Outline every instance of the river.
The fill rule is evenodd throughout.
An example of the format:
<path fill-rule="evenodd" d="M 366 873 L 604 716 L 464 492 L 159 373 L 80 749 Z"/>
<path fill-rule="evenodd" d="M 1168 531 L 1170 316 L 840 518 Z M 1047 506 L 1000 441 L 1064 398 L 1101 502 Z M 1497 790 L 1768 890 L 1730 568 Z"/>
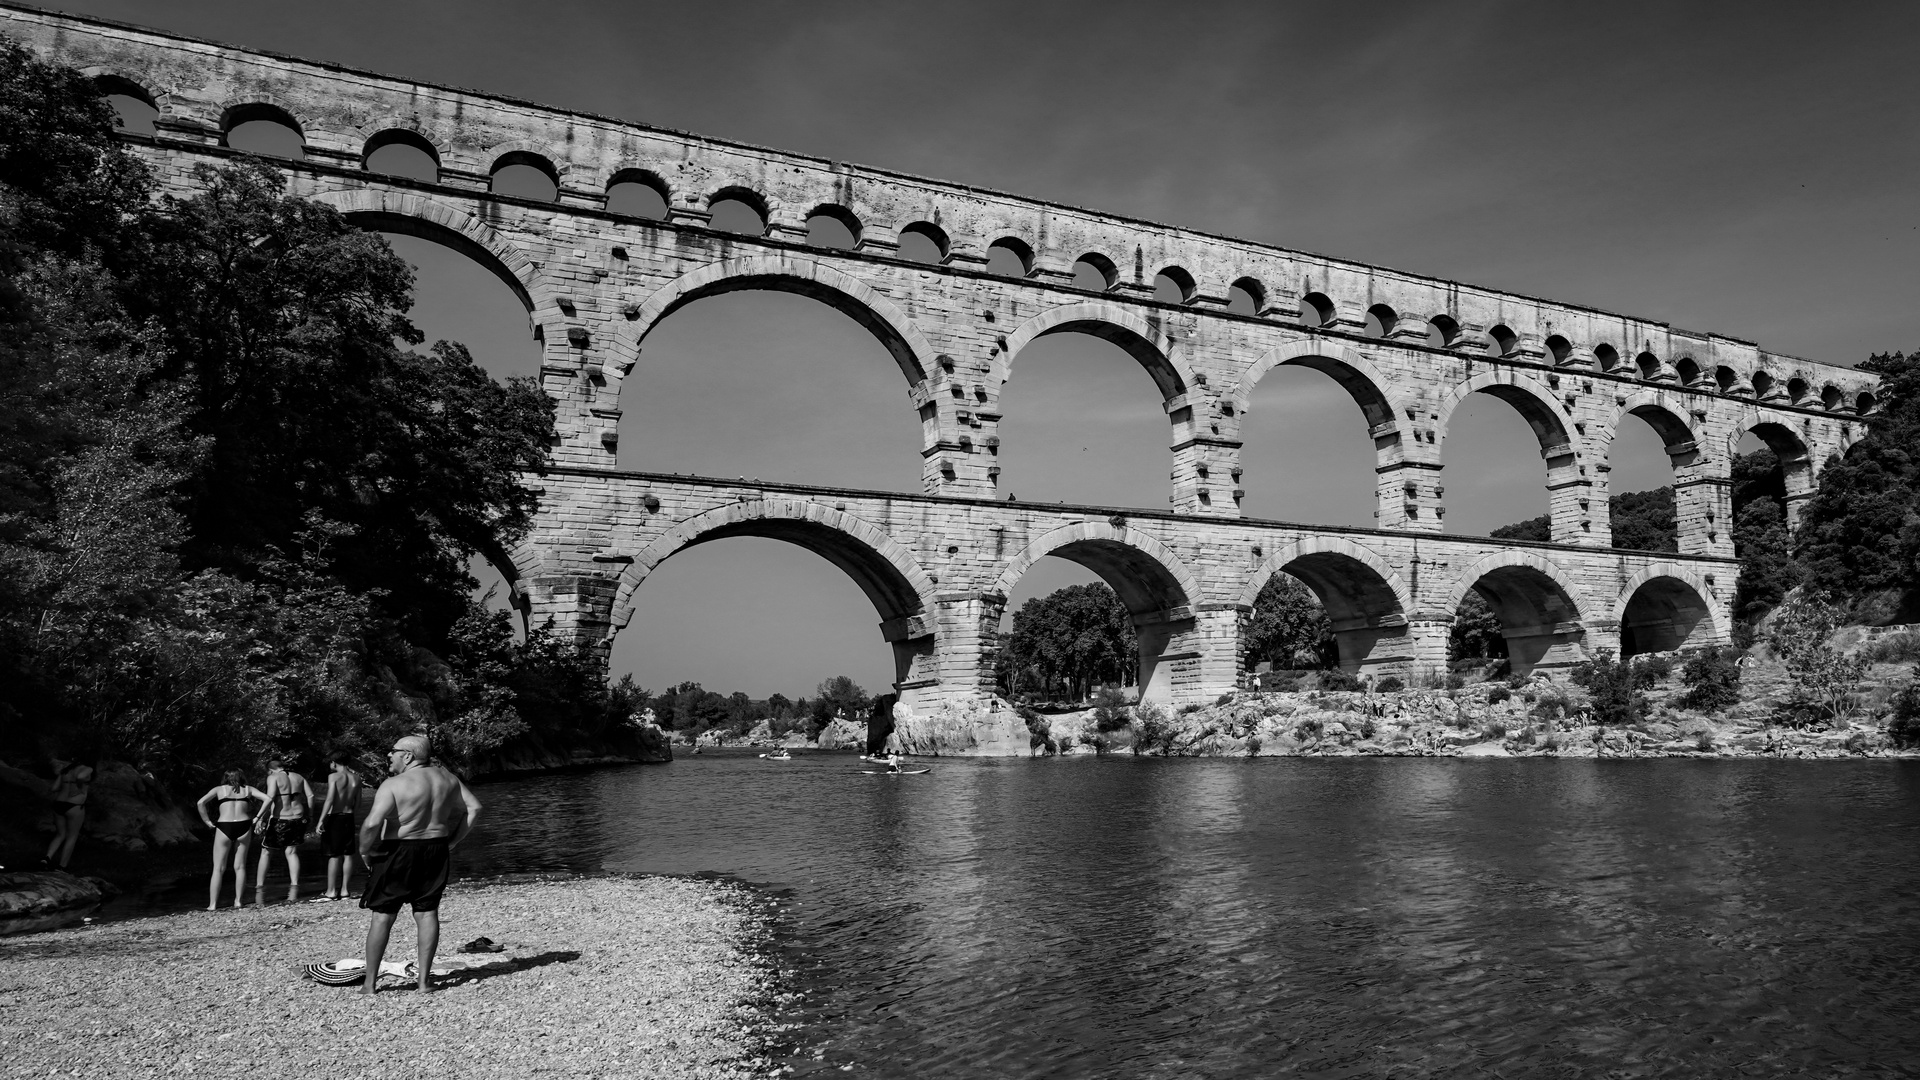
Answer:
<path fill-rule="evenodd" d="M 1426 1076 L 1732 1076 L 1866 1072 L 1912 1075 L 1920 1056 L 1920 763 L 1875 761 L 1070 758 L 936 761 L 926 776 L 867 776 L 849 755 L 802 756 L 783 764 L 723 751 L 651 766 L 500 782 L 481 788 L 488 816 L 460 857 L 467 875 L 554 867 L 733 876 L 777 892 L 786 962 L 797 972 L 795 1074 L 984 1077 Z"/>

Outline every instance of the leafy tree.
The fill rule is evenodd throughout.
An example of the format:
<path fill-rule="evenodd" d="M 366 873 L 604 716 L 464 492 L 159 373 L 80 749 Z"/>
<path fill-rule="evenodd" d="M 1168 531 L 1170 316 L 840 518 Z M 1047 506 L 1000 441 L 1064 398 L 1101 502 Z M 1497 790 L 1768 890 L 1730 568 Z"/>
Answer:
<path fill-rule="evenodd" d="M 1867 671 L 1867 662 L 1859 656 L 1849 656 L 1829 645 L 1829 638 L 1844 622 L 1844 610 L 1806 589 L 1790 596 L 1773 614 L 1767 630 L 1767 641 L 1784 662 L 1793 681 L 1785 712 L 1793 716 L 1821 716 L 1836 723 L 1852 713 L 1855 693 Z"/>
<path fill-rule="evenodd" d="M 1709 712 L 1724 710 L 1739 703 L 1741 672 L 1737 662 L 1726 650 L 1714 647 L 1696 652 L 1687 659 L 1682 671 L 1682 680 L 1687 689 L 1681 702 L 1684 707 Z"/>
<path fill-rule="evenodd" d="M 1288 670 L 1322 668 L 1337 663 L 1337 643 L 1333 638 L 1330 621 L 1317 597 L 1299 580 L 1282 572 L 1271 576 L 1256 598 L 1248 630 L 1245 664 L 1249 670 L 1261 662 L 1270 662 L 1274 667 Z"/>
<path fill-rule="evenodd" d="M 1601 649 L 1590 665 L 1583 665 L 1585 683 L 1590 695 L 1594 722 L 1601 727 L 1624 727 L 1638 722 L 1645 714 L 1646 702 L 1638 687 L 1630 664 L 1624 660 L 1617 660 L 1611 650 Z"/>
<path fill-rule="evenodd" d="M 1920 748 L 1920 664 L 1915 664 L 1908 684 L 1891 701 L 1891 716 L 1887 726 L 1887 733 L 1896 747 L 1904 749 Z"/>
<path fill-rule="evenodd" d="M 1610 498 L 1611 546 L 1616 549 L 1669 552 L 1678 552 L 1675 504 L 1671 485 L 1649 490 L 1621 493 Z"/>
<path fill-rule="evenodd" d="M 1026 602 L 1014 615 L 1012 632 L 1004 641 L 1004 688 L 1009 695 L 1030 689 L 1049 694 L 1062 691 L 1075 700 L 1083 699 L 1093 686 L 1106 683 L 1130 685 L 1137 681 L 1138 647 L 1128 611 L 1109 587 L 1097 583 L 1068 587 Z"/>
<path fill-rule="evenodd" d="M 1536 517 L 1496 528 L 1490 534 L 1493 538 L 1533 542 L 1550 542 L 1550 515 L 1541 515 Z"/>
<path fill-rule="evenodd" d="M 1881 374 L 1884 406 L 1878 419 L 1844 456 L 1829 461 L 1822 471 L 1818 491 L 1805 505 L 1802 523 L 1795 537 L 1796 554 L 1806 571 L 1810 588 L 1849 600 L 1884 591 L 1911 597 L 1920 587 L 1920 353 L 1874 355 L 1859 368 Z"/>
<path fill-rule="evenodd" d="M 846 675 L 836 675 L 818 684 L 814 713 L 823 723 L 842 716 L 856 722 L 864 719 L 870 710 L 871 700 L 864 690 Z"/>
<path fill-rule="evenodd" d="M 169 198 L 149 222 L 140 259 L 132 264 L 124 297 L 132 314 L 158 327 L 166 347 L 165 372 L 194 395 L 186 424 L 207 446 L 185 493 L 191 536 L 183 551 L 188 567 L 217 566 L 242 574 L 269 557 L 293 558 L 295 539 L 317 517 L 336 525 L 332 572 L 353 590 L 376 595 L 380 610 L 435 647 L 463 611 L 472 582 L 464 567 L 475 552 L 496 555 L 530 523 L 535 497 L 519 476 L 542 465 L 554 407 L 529 379 L 498 385 L 457 345 L 441 343 L 425 354 L 402 346 L 423 340 L 404 315 L 411 303 L 411 271 L 379 236 L 358 230 L 328 206 L 280 195 L 281 183 L 270 166 L 255 162 L 218 170 L 202 166 L 195 171 L 202 193 L 186 201 Z"/>
<path fill-rule="evenodd" d="M 1507 656 L 1508 651 L 1501 621 L 1497 613 L 1478 592 L 1470 589 L 1458 607 L 1450 633 L 1450 659 L 1499 659 Z"/>

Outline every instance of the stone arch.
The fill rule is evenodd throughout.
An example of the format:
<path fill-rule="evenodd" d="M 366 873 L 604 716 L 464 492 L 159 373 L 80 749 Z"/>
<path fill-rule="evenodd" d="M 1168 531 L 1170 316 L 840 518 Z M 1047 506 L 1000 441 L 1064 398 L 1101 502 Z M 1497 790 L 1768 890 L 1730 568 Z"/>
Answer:
<path fill-rule="evenodd" d="M 1584 659 L 1584 614 L 1592 609 L 1582 589 L 1566 569 L 1538 552 L 1517 549 L 1492 553 L 1464 569 L 1443 600 L 1442 612 L 1451 618 L 1470 589 L 1480 594 L 1500 618 L 1512 669 L 1522 674 L 1538 667 L 1562 667 Z"/>
<path fill-rule="evenodd" d="M 354 190 L 317 193 L 313 198 L 338 210 L 349 221 L 365 229 L 401 233 L 440 243 L 468 256 L 495 275 L 513 291 L 536 322 L 559 315 L 559 309 L 537 267 L 525 254 L 464 208 L 414 192 L 367 187 Z"/>
<path fill-rule="evenodd" d="M 881 635 L 894 649 L 896 682 L 910 708 L 914 702 L 910 688 L 931 687 L 938 683 L 935 665 L 935 583 L 912 554 L 881 528 L 854 515 L 811 500 L 789 499 L 751 499 L 722 506 L 683 520 L 645 546 L 619 577 L 611 607 L 609 637 L 627 626 L 636 612 L 635 596 L 640 585 L 666 560 L 690 547 L 730 537 L 752 536 L 780 540 L 803 548 L 835 565 L 861 588 L 880 615 Z"/>
<path fill-rule="evenodd" d="M 926 380 L 926 364 L 932 362 L 934 349 L 908 317 L 890 299 L 864 283 L 828 265 L 801 256 L 769 255 L 727 260 L 693 270 L 657 289 L 640 304 L 633 320 L 620 328 L 611 349 L 617 373 L 624 373 L 637 359 L 646 336 L 667 316 L 695 300 L 726 293 L 753 289 L 790 292 L 820 301 L 847 315 L 875 336 L 895 360 L 911 386 Z"/>
<path fill-rule="evenodd" d="M 1628 415 L 1636 416 L 1649 424 L 1661 438 L 1670 456 L 1697 449 L 1698 441 L 1685 409 L 1674 402 L 1667 393 L 1659 390 L 1644 390 L 1628 398 L 1616 411 L 1609 432 L 1609 444 L 1617 436 L 1624 418 Z"/>
<path fill-rule="evenodd" d="M 1003 600 L 1038 559 L 1051 554 L 1077 563 L 1096 573 L 1111 587 L 1132 616 L 1139 647 L 1139 682 L 1142 700 L 1170 700 L 1173 695 L 1173 674 L 1168 660 L 1198 658 L 1200 643 L 1192 640 L 1196 628 L 1194 606 L 1203 597 L 1198 579 L 1179 557 L 1159 541 L 1118 521 L 1084 521 L 1057 528 L 1029 542 L 1005 567 L 989 592 Z M 1195 646 L 1183 651 L 1178 645 Z"/>
<path fill-rule="evenodd" d="M 1790 529 L 1797 525 L 1800 505 L 1814 493 L 1817 464 L 1809 441 L 1802 432 L 1796 430 L 1783 418 L 1752 406 L 1742 410 L 1729 431 L 1724 449 L 1727 460 L 1731 462 L 1738 452 L 1738 443 L 1748 431 L 1760 438 L 1775 455 L 1782 470 L 1786 499 L 1787 522 Z"/>
<path fill-rule="evenodd" d="M 1413 608 L 1412 596 L 1397 572 L 1370 549 L 1341 537 L 1327 536 L 1300 540 L 1268 555 L 1249 577 L 1240 595 L 1239 607 L 1251 611 L 1260 592 L 1275 574 L 1284 572 L 1296 578 L 1315 594 L 1330 620 L 1343 669 L 1355 670 L 1388 660 L 1381 646 L 1384 641 L 1403 642 L 1406 636 L 1407 615 Z M 1391 661 L 1404 660 L 1403 656 L 1393 655 Z"/>
<path fill-rule="evenodd" d="M 1292 364 L 1313 368 L 1331 377 L 1350 394 L 1365 416 L 1370 430 L 1377 430 L 1383 425 L 1391 425 L 1391 431 L 1380 433 L 1398 436 L 1400 408 L 1391 388 L 1393 384 L 1362 353 L 1333 341 L 1308 338 L 1296 340 L 1274 347 L 1247 368 L 1231 399 L 1242 415 L 1248 411 L 1258 382 L 1277 366 Z"/>
<path fill-rule="evenodd" d="M 449 155 L 454 152 L 454 145 L 449 138 L 432 128 L 422 124 L 417 116 L 408 114 L 390 113 L 357 125 L 353 129 L 364 142 L 392 132 L 406 132 L 418 137 L 432 147 L 437 160 L 444 164 Z"/>
<path fill-rule="evenodd" d="M 1569 455 L 1578 456 L 1569 436 L 1571 423 L 1559 401 L 1535 380 L 1506 369 L 1497 369 L 1472 377 L 1449 390 L 1439 407 L 1436 428 L 1440 444 L 1444 446 L 1453 412 L 1471 393 L 1486 393 L 1513 406 L 1534 431 L 1544 458 L 1550 459 Z"/>
<path fill-rule="evenodd" d="M 1162 346 L 1169 341 L 1166 317 L 1157 312 L 1141 315 L 1117 304 L 1093 302 L 1061 305 L 1031 317 L 1006 338 L 1003 351 L 1006 367 L 1003 378 L 1010 377 L 1013 360 L 1023 348 L 1039 337 L 1062 332 L 1082 332 L 1116 344 L 1141 364 L 1155 381 L 1165 400 L 1185 394 L 1194 383 L 1191 369 L 1176 351 Z"/>
<path fill-rule="evenodd" d="M 1615 601 L 1613 616 L 1620 628 L 1621 658 L 1645 652 L 1665 652 L 1689 646 L 1700 646 L 1723 641 L 1707 598 L 1713 595 L 1712 586 L 1690 568 L 1676 563 L 1662 561 L 1645 566 L 1628 578 Z"/>
<path fill-rule="evenodd" d="M 532 163 L 531 159 L 538 159 L 550 173 L 557 186 L 565 185 L 573 169 L 572 165 L 567 159 L 553 157 L 553 147 L 547 143 L 521 139 L 516 139 L 488 146 L 477 159 L 482 169 L 491 172 L 502 164 L 501 159 L 514 156 L 516 160 Z"/>

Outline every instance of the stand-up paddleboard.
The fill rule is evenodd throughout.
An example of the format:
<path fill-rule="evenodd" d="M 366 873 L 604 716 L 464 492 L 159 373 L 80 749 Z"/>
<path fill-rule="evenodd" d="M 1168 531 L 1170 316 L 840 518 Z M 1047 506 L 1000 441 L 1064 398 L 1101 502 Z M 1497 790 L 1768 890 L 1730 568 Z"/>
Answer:
<path fill-rule="evenodd" d="M 896 772 L 889 770 L 860 770 L 867 775 L 915 775 L 931 772 L 930 766 L 914 769 L 903 769 Z"/>
<path fill-rule="evenodd" d="M 757 756 L 762 759 L 780 761 L 789 761 L 794 759 L 791 754 L 772 754 L 764 753 Z"/>

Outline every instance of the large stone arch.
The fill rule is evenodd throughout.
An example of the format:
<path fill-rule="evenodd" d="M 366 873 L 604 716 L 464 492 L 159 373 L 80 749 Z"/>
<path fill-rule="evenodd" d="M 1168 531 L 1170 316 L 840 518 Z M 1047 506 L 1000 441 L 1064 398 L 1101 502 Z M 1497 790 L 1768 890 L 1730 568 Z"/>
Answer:
<path fill-rule="evenodd" d="M 467 209 L 420 193 L 375 187 L 316 194 L 314 200 L 336 208 L 347 220 L 362 228 L 411 235 L 447 246 L 474 260 L 508 286 L 536 322 L 558 317 L 561 312 L 536 263 Z"/>
<path fill-rule="evenodd" d="M 1044 556 L 1053 555 L 1074 561 L 1099 575 L 1115 592 L 1131 614 L 1139 645 L 1141 700 L 1169 701 L 1175 693 L 1174 661 L 1198 660 L 1201 654 L 1195 643 L 1195 606 L 1203 595 L 1198 578 L 1173 551 L 1152 537 L 1122 523 L 1085 521 L 1059 527 L 1032 540 L 1005 565 L 990 592 L 1004 600 L 1034 563 Z"/>
<path fill-rule="evenodd" d="M 1239 598 L 1239 608 L 1250 612 L 1260 592 L 1276 573 L 1286 572 L 1306 585 L 1320 601 L 1329 618 L 1343 669 L 1354 670 L 1404 661 L 1409 611 L 1413 610 L 1413 597 L 1398 573 L 1373 551 L 1342 537 L 1327 536 L 1302 539 L 1269 554 L 1249 576 Z"/>
<path fill-rule="evenodd" d="M 1276 367 L 1290 365 L 1309 367 L 1330 376 L 1347 391 L 1361 410 L 1374 437 L 1399 436 L 1399 421 L 1402 411 L 1390 380 L 1366 357 L 1354 349 L 1330 340 L 1305 338 L 1273 347 L 1247 368 L 1233 394 L 1232 401 L 1242 414 L 1250 411 L 1252 397 L 1259 381 Z"/>
<path fill-rule="evenodd" d="M 1583 620 L 1593 608 L 1582 588 L 1567 569 L 1539 552 L 1519 549 L 1493 553 L 1464 568 L 1443 599 L 1442 612 L 1451 618 L 1470 590 L 1478 591 L 1500 618 L 1512 668 L 1521 674 L 1539 667 L 1564 667 L 1585 658 Z"/>
<path fill-rule="evenodd" d="M 624 628 L 635 615 L 637 590 L 659 565 L 688 548 L 730 537 L 751 536 L 785 541 L 810 551 L 836 566 L 862 589 L 880 616 L 881 635 L 894 649 L 896 683 L 910 707 L 913 703 L 905 687 L 928 688 L 935 686 L 935 583 L 911 552 L 879 527 L 856 516 L 807 499 L 758 499 L 724 505 L 681 521 L 645 546 L 620 575 L 611 607 L 609 636 Z"/>
<path fill-rule="evenodd" d="M 1496 368 L 1459 383 L 1450 389 L 1440 403 L 1436 425 L 1437 438 L 1443 450 L 1453 412 L 1472 393 L 1486 393 L 1513 406 L 1533 430 L 1540 445 L 1542 456 L 1550 461 L 1565 456 L 1579 457 L 1570 435 L 1572 421 L 1561 404 L 1544 385 L 1526 374 L 1505 368 Z"/>
<path fill-rule="evenodd" d="M 1058 306 L 1033 316 L 1007 336 L 1004 351 L 1005 369 L 1002 378 L 1010 378 L 1013 364 L 1020 351 L 1037 338 L 1056 333 L 1080 332 L 1114 343 L 1140 363 L 1156 383 L 1166 401 L 1187 393 L 1195 383 L 1192 370 L 1175 349 L 1169 348 L 1168 317 L 1156 311 L 1144 315 L 1117 304 L 1098 302 L 1085 302 Z"/>
<path fill-rule="evenodd" d="M 908 316 L 886 296 L 857 279 L 818 261 L 798 256 L 770 255 L 726 260 L 693 270 L 654 290 L 639 305 L 634 319 L 619 330 L 610 350 L 616 362 L 612 376 L 619 377 L 636 362 L 645 338 L 663 319 L 695 300 L 735 291 L 762 290 L 789 292 L 818 300 L 844 313 L 875 336 L 896 362 L 911 386 L 925 381 L 927 368 L 936 353 Z"/>
<path fill-rule="evenodd" d="M 1686 647 L 1722 643 L 1726 632 L 1717 625 L 1709 599 L 1714 589 L 1702 576 L 1683 564 L 1663 561 L 1647 565 L 1629 577 L 1616 598 L 1612 615 L 1620 628 L 1621 658 L 1644 652 L 1664 652 Z"/>
<path fill-rule="evenodd" d="M 1789 530 L 1797 526 L 1801 505 L 1815 494 L 1817 465 L 1813 442 L 1790 425 L 1783 416 L 1750 406 L 1741 410 L 1735 423 L 1728 432 L 1724 453 L 1729 463 L 1738 454 L 1738 444 L 1744 435 L 1750 432 L 1760 438 L 1775 455 L 1781 467 L 1786 495 L 1786 517 Z"/>
<path fill-rule="evenodd" d="M 1609 450 L 1617 438 L 1626 416 L 1635 416 L 1649 424 L 1662 440 L 1671 458 L 1698 450 L 1698 437 L 1684 404 L 1671 392 L 1659 389 L 1647 389 L 1633 395 L 1615 409 L 1608 433 Z"/>

